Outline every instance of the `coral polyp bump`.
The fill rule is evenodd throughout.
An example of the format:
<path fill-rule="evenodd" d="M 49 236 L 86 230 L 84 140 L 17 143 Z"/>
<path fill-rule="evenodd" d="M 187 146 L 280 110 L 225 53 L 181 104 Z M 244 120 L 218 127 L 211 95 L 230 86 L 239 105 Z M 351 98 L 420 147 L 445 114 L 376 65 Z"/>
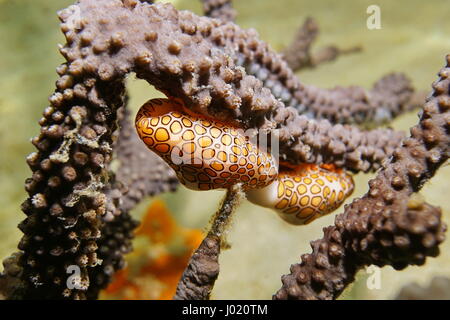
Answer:
<path fill-rule="evenodd" d="M 175 171 L 181 183 L 187 187 L 196 190 L 227 189 L 236 184 L 240 183 L 248 198 L 252 203 L 273 209 L 286 221 L 294 225 L 306 224 L 337 209 L 353 191 L 353 181 L 350 175 L 332 165 L 318 165 L 302 164 L 279 173 L 278 163 L 272 154 L 263 150 L 239 129 L 231 125 L 192 113 L 177 98 L 171 99 L 153 99 L 144 104 L 138 112 L 135 122 L 138 135 L 148 147 L 166 161 Z"/>

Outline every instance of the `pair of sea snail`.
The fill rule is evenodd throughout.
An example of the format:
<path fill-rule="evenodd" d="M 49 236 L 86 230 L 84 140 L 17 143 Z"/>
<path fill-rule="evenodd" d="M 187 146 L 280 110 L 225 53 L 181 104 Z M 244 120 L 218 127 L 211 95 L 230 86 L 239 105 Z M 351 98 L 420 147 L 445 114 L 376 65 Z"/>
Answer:
<path fill-rule="evenodd" d="M 135 125 L 139 136 L 148 148 L 165 160 L 175 171 L 180 182 L 189 189 L 198 190 L 227 189 L 239 182 L 248 200 L 257 205 L 273 209 L 278 213 L 280 217 L 289 223 L 297 225 L 307 224 L 316 219 L 333 211 L 340 206 L 353 191 L 354 187 L 352 176 L 331 164 L 325 165 L 302 164 L 295 166 L 279 164 L 273 155 L 244 134 L 238 127 L 194 113 L 185 107 L 179 99 L 172 98 L 168 99 L 152 99 L 145 103 L 139 110 L 135 120 Z"/>

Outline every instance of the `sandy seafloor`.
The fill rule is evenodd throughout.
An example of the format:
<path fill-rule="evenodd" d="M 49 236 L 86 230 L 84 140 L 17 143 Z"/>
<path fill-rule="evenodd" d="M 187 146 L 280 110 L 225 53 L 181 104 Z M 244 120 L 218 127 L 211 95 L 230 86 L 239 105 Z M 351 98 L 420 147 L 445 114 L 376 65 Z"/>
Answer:
<path fill-rule="evenodd" d="M 444 63 L 444 55 L 450 52 L 450 1 L 438 0 L 394 0 L 375 1 L 381 9 L 382 30 L 367 30 L 366 25 L 366 8 L 375 2 L 362 0 L 341 1 L 329 0 L 235 0 L 235 6 L 238 12 L 237 23 L 246 28 L 254 28 L 277 51 L 287 45 L 299 26 L 308 15 L 318 19 L 321 32 L 315 48 L 332 43 L 344 48 L 360 44 L 365 49 L 362 53 L 341 57 L 335 62 L 324 64 L 315 69 L 303 71 L 298 75 L 303 82 L 323 87 L 357 84 L 368 88 L 383 75 L 392 71 L 402 71 L 412 78 L 416 88 L 428 90 L 437 73 Z M 57 50 L 57 43 L 64 43 L 55 12 L 73 2 L 69 0 L 0 0 L 0 259 L 14 251 L 20 235 L 17 225 L 24 217 L 18 206 L 27 197 L 22 183 L 31 174 L 24 159 L 34 148 L 28 140 L 40 131 L 37 122 L 47 103 L 47 98 L 53 90 L 56 78 L 55 67 L 63 61 Z M 268 299 L 281 285 L 280 276 L 288 272 L 291 264 L 299 261 L 300 254 L 310 252 L 309 241 L 322 237 L 322 228 L 333 223 L 334 213 L 307 226 L 297 227 L 286 224 L 272 212 L 244 201 L 236 213 L 229 237 L 232 248 L 223 252 L 220 259 L 221 272 L 213 292 L 213 299 Z M 387 266 L 381 270 L 381 289 L 369 290 L 366 285 L 367 273 L 363 270 L 358 274 L 356 282 L 342 295 L 342 299 L 388 299 L 394 297 L 402 285 L 413 281 L 426 285 L 434 275 L 450 275 L 450 239 L 441 245 L 440 257 L 428 259 L 423 267 L 411 267 L 399 272 Z M 220 191 L 194 192 L 181 187 L 176 193 L 162 195 L 181 225 L 192 228 L 204 228 L 224 193 Z M 450 168 L 446 165 L 421 191 L 428 202 L 442 207 L 445 221 L 450 224 Z M 135 111 L 146 100 L 159 94 L 142 81 L 130 77 L 131 106 Z M 406 130 L 417 122 L 416 111 L 396 119 L 391 125 L 397 129 Z M 355 175 L 356 187 L 353 197 L 361 196 L 367 189 L 367 181 L 372 175 Z M 199 2 L 193 0 L 173 1 L 179 9 L 190 9 L 200 15 L 201 9 Z M 147 199 L 133 213 L 138 217 L 152 199 Z"/>

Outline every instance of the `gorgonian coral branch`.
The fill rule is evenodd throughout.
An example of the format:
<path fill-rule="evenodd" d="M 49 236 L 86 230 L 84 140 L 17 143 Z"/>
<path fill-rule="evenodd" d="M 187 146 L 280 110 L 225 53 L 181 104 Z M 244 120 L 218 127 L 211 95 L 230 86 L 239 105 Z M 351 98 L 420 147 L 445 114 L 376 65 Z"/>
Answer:
<path fill-rule="evenodd" d="M 213 217 L 210 229 L 207 235 L 192 256 L 178 284 L 174 300 L 209 300 L 212 289 L 219 274 L 219 257 L 221 248 L 227 245 L 225 235 L 231 223 L 231 217 L 238 205 L 242 196 L 242 192 L 239 185 L 235 185 L 228 191 L 219 209 Z"/>
<path fill-rule="evenodd" d="M 397 300 L 450 300 L 450 279 L 444 276 L 434 276 L 428 285 L 429 286 L 422 286 L 414 282 L 408 284 L 401 288 L 400 292 L 398 294 L 394 299 Z"/>
<path fill-rule="evenodd" d="M 391 145 L 398 145 L 402 136 L 392 130 L 362 131 L 343 126 L 333 126 L 327 121 L 318 122 L 297 115 L 293 108 L 286 108 L 287 100 L 278 95 L 287 92 L 290 99 L 291 92 L 313 92 L 301 85 L 283 60 L 264 43 L 258 39 L 255 32 L 242 30 L 234 24 L 195 15 L 187 11 L 178 11 L 170 5 L 156 4 L 150 5 L 134 1 L 84 0 L 59 14 L 63 21 L 62 28 L 69 43 L 60 50 L 70 63 L 69 71 L 71 79 L 86 74 L 94 74 L 104 81 L 123 78 L 127 73 L 135 71 L 137 75 L 169 95 L 179 97 L 193 110 L 223 120 L 237 119 L 244 127 L 256 126 L 262 129 L 290 128 L 289 136 L 282 134 L 281 145 L 286 157 L 295 162 L 320 162 L 325 160 L 355 171 L 377 169 L 381 160 L 390 155 Z M 258 77 L 248 74 L 246 70 L 251 73 L 255 66 L 267 69 L 271 78 L 275 77 L 280 85 L 281 91 L 258 78 L 265 78 L 258 73 Z M 293 128 L 286 124 L 293 120 L 311 128 L 316 138 L 313 146 L 308 134 L 300 134 L 297 127 Z M 348 142 L 344 138 L 352 136 Z M 365 143 L 370 141 L 370 147 Z"/>
<path fill-rule="evenodd" d="M 365 266 L 372 264 L 379 266 L 391 265 L 396 269 L 402 269 L 409 265 L 423 265 L 427 256 L 436 256 L 439 251 L 438 245 L 443 241 L 446 227 L 440 219 L 441 209 L 413 199 L 411 195 L 419 190 L 426 181 L 433 176 L 437 169 L 449 159 L 450 131 L 450 55 L 447 55 L 447 66 L 439 72 L 440 79 L 433 84 L 433 93 L 424 106 L 421 114 L 419 124 L 411 129 L 411 136 L 403 142 L 402 146 L 396 149 L 392 157 L 375 178 L 368 183 L 370 187 L 368 193 L 345 208 L 345 212 L 336 217 L 335 225 L 324 229 L 324 237 L 311 243 L 313 253 L 302 255 L 302 262 L 291 266 L 291 273 L 282 277 L 283 287 L 274 295 L 274 299 L 332 299 L 338 297 L 348 284 L 353 281 L 356 272 Z"/>
<path fill-rule="evenodd" d="M 97 299 L 100 291 L 110 283 L 115 272 L 126 267 L 125 255 L 132 250 L 132 243 L 133 233 L 138 224 L 129 213 L 143 198 L 168 191 L 174 191 L 178 184 L 174 171 L 170 168 L 158 157 L 151 153 L 144 152 L 129 118 L 129 111 L 125 102 L 125 106 L 118 110 L 118 116 L 119 130 L 115 132 L 117 139 L 113 145 L 114 151 L 114 158 L 119 161 L 117 170 L 111 174 L 109 183 L 103 190 L 107 197 L 106 215 L 102 217 L 103 223 L 100 237 L 97 241 L 98 251 L 98 256 L 103 262 L 89 270 L 90 287 L 86 294 L 88 299 Z"/>
<path fill-rule="evenodd" d="M 201 0 L 203 5 L 203 9 L 205 16 L 222 20 L 223 21 L 234 21 L 236 16 L 236 12 L 232 5 L 232 0 Z"/>
<path fill-rule="evenodd" d="M 220 252 L 220 238 L 213 235 L 208 235 L 202 242 L 193 254 L 178 284 L 174 300 L 209 300 L 212 289 L 219 274 L 220 266 L 218 261 Z"/>
<path fill-rule="evenodd" d="M 308 103 L 310 109 L 309 113 L 313 118 L 320 119 L 327 119 L 333 123 L 365 124 L 374 125 L 378 125 L 389 122 L 399 115 L 409 111 L 420 106 L 424 101 L 420 101 L 419 106 L 414 99 L 414 90 L 410 81 L 404 74 L 398 73 L 392 73 L 383 77 L 374 84 L 372 90 L 366 90 L 360 87 L 354 86 L 346 88 L 338 87 L 324 91 L 311 86 L 305 86 L 304 96 Z"/>
<path fill-rule="evenodd" d="M 423 101 L 418 104 L 414 99 L 413 90 L 410 80 L 405 75 L 398 73 L 393 73 L 383 77 L 375 83 L 372 89 L 368 91 L 356 86 L 347 88 L 339 87 L 327 90 L 319 89 L 313 86 L 306 86 L 295 92 L 294 96 L 297 101 L 293 106 L 302 112 L 306 111 L 309 116 L 316 119 L 327 119 L 333 123 L 348 123 L 377 125 L 388 122 L 397 116 L 414 108 L 420 107 Z M 351 53 L 361 51 L 360 47 L 341 49 L 335 46 L 325 47 L 313 54 L 310 47 L 317 37 L 319 30 L 317 23 L 313 18 L 307 18 L 303 25 L 299 29 L 292 43 L 282 53 L 290 68 L 295 71 L 307 67 L 313 67 L 321 63 L 334 60 L 341 54 Z M 268 83 L 273 85 L 270 79 Z"/>
<path fill-rule="evenodd" d="M 40 121 L 41 133 L 31 140 L 38 150 L 26 159 L 34 174 L 25 182 L 29 197 L 21 207 L 28 217 L 19 225 L 24 234 L 18 248 L 23 251 L 18 260 L 21 284 L 15 292 L 25 298 L 68 298 L 77 299 L 94 297 L 107 281 L 109 273 L 98 268 L 102 259 L 112 270 L 121 265 L 121 255 L 129 249 L 116 251 L 122 242 L 128 247 L 133 222 L 125 213 L 119 214 L 116 223 L 129 226 L 121 230 L 115 225 L 109 225 L 107 212 L 113 214 L 120 203 L 110 200 L 119 198 L 122 190 L 110 176 L 109 167 L 112 157 L 114 132 L 117 128 L 117 112 L 125 103 L 124 79 L 131 71 L 169 95 L 181 98 L 187 106 L 196 111 L 223 120 L 237 120 L 244 127 L 256 127 L 262 129 L 280 129 L 281 155 L 293 162 L 329 162 L 355 171 L 376 169 L 402 139 L 402 135 L 390 130 L 362 131 L 349 126 L 333 125 L 326 120 L 317 121 L 298 115 L 298 110 L 307 110 L 311 104 L 302 94 L 309 99 L 313 90 L 302 86 L 283 60 L 264 43 L 260 41 L 254 31 L 245 31 L 233 24 L 205 17 L 198 17 L 187 11 L 178 12 L 170 5 L 144 3 L 133 0 L 82 0 L 59 13 L 61 28 L 68 42 L 60 50 L 67 62 L 58 68 L 59 78 L 56 83 L 56 89 Z M 67 287 L 68 266 L 79 267 L 79 274 L 73 287 Z M 125 238 L 112 243 L 115 229 Z M 106 274 L 106 281 L 98 278 L 100 274 Z M 145 194 L 145 188 L 139 188 L 139 195 Z"/>
<path fill-rule="evenodd" d="M 131 251 L 132 230 L 138 225 L 128 213 L 141 198 L 161 192 L 173 190 L 177 183 L 174 173 L 165 163 L 155 156 L 143 154 L 128 118 L 128 111 L 119 112 L 119 125 L 121 129 L 116 143 L 112 142 L 115 131 L 106 132 L 104 126 L 98 124 L 106 121 L 104 105 L 100 111 L 82 99 L 89 100 L 86 87 L 76 85 L 78 97 L 68 95 L 73 89 L 65 88 L 66 99 L 57 92 L 52 96 L 53 106 L 47 108 L 40 122 L 43 127 L 41 135 L 34 139 L 40 151 L 29 156 L 28 161 L 34 172 L 33 177 L 27 181 L 27 188 L 30 193 L 36 190 L 41 190 L 24 203 L 23 210 L 30 216 L 20 225 L 25 234 L 18 247 L 24 252 L 12 267 L 8 267 L 7 277 L 9 282 L 16 283 L 15 290 L 8 289 L 7 296 L 11 298 L 96 298 L 99 291 L 109 283 L 114 272 L 124 266 L 124 254 Z M 67 287 L 67 266 L 78 266 L 82 276 L 74 291 Z M 98 145 L 95 134 L 108 135 L 109 147 L 105 144 L 101 150 L 109 153 L 105 156 L 99 153 L 92 153 Z M 109 164 L 113 147 L 116 151 L 115 157 L 121 162 L 115 175 L 109 177 Z M 94 199 L 102 199 L 100 214 L 89 208 L 99 201 Z M 59 136 L 52 136 L 53 140 L 48 140 L 48 132 L 59 132 Z M 73 180 L 78 183 L 71 194 L 70 184 Z M 63 66 L 58 69 L 63 78 L 67 69 Z M 116 128 L 115 119 L 112 115 L 110 121 L 111 128 Z M 80 181 L 85 174 L 89 179 L 86 185 Z M 90 92 L 99 102 L 98 95 L 91 92 L 98 89 L 93 86 Z M 91 118 L 80 119 L 80 115 L 85 117 L 92 113 L 96 114 Z M 118 97 L 125 96 L 122 91 L 117 91 Z M 19 270 L 14 272 L 15 278 L 10 275 L 10 270 Z M 59 198 L 55 188 L 61 191 L 61 198 Z M 71 118 L 63 116 L 67 110 Z M 125 108 L 125 99 L 117 98 L 122 102 Z M 60 246 L 72 244 L 69 249 Z M 71 107 L 74 100 L 79 105 Z M 135 180 L 146 181 L 143 185 Z M 72 212 L 74 205 L 78 211 Z M 72 130 L 70 124 L 76 126 Z M 41 179 L 36 179 L 37 173 Z M 36 266 L 42 266 L 43 270 Z M 97 168 L 101 169 L 93 172 Z"/>
<path fill-rule="evenodd" d="M 341 49 L 335 46 L 330 46 L 324 47 L 313 53 L 311 51 L 311 46 L 316 39 L 319 33 L 319 27 L 316 21 L 312 18 L 308 17 L 298 30 L 290 45 L 283 50 L 282 54 L 288 65 L 294 72 L 305 68 L 312 68 L 322 63 L 332 61 L 336 59 L 340 55 L 353 53 L 361 51 L 361 47 L 358 46 L 346 49 Z"/>
<path fill-rule="evenodd" d="M 114 207 L 108 207 L 108 211 L 118 216 L 121 211 L 128 211 L 132 209 L 145 197 L 150 196 L 169 191 L 174 191 L 178 185 L 178 180 L 174 171 L 161 159 L 153 153 L 150 153 L 142 147 L 142 142 L 136 134 L 136 130 L 130 119 L 130 111 L 126 106 L 119 111 L 119 123 L 120 129 L 117 142 L 114 147 L 115 153 L 115 159 L 119 162 L 118 167 L 115 173 L 115 180 L 119 182 L 117 187 L 108 192 L 111 200 L 108 204 L 114 205 Z"/>
<path fill-rule="evenodd" d="M 89 287 L 89 269 L 99 265 L 97 240 L 101 237 L 102 217 L 106 212 L 107 197 L 102 191 L 108 181 L 107 167 L 111 159 L 112 132 L 116 129 L 116 110 L 123 105 L 124 86 L 122 80 L 104 81 L 89 77 L 81 77 L 76 80 L 67 74 L 68 68 L 66 64 L 57 69 L 60 77 L 56 84 L 57 89 L 50 99 L 51 105 L 45 109 L 44 116 L 40 121 L 41 133 L 31 140 L 38 150 L 26 159 L 34 174 L 26 183 L 26 190 L 30 195 L 21 208 L 28 217 L 18 226 L 24 233 L 18 247 L 24 252 L 19 261 L 23 269 L 21 276 L 25 287 L 23 299 L 86 298 L 85 294 Z M 74 266 L 78 273 L 73 287 L 69 289 L 67 282 L 69 266 Z"/>

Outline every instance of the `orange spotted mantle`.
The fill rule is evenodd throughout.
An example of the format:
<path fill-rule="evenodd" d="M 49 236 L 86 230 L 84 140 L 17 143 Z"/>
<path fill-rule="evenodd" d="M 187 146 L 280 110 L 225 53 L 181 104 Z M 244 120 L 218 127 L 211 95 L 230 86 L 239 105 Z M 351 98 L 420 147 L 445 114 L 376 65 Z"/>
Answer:
<path fill-rule="evenodd" d="M 275 158 L 269 153 L 261 149 L 237 127 L 192 113 L 177 99 L 152 99 L 143 105 L 136 116 L 135 123 L 138 134 L 147 147 L 164 159 L 175 171 L 180 182 L 190 189 L 199 190 L 226 189 L 237 183 L 241 183 L 248 199 L 255 204 L 274 209 L 285 221 L 294 224 L 306 224 L 321 216 L 332 212 L 353 192 L 353 181 L 350 175 L 332 165 L 319 166 L 306 164 L 279 171 L 279 166 Z"/>
<path fill-rule="evenodd" d="M 242 130 L 224 124 L 198 115 L 189 114 L 177 100 L 159 99 L 152 99 L 142 106 L 137 115 L 135 123 L 139 136 L 149 148 L 165 160 L 175 171 L 181 183 L 190 189 L 199 190 L 206 190 L 228 188 L 237 183 L 242 183 L 243 189 L 258 187 L 263 187 L 271 183 L 278 176 L 277 164 L 271 154 L 264 152 L 246 138 Z"/>
<path fill-rule="evenodd" d="M 354 185 L 352 177 L 346 173 L 342 169 L 338 169 L 331 165 L 324 165 L 320 166 L 309 164 L 303 164 L 291 169 L 283 169 L 279 174 L 275 182 L 261 189 L 253 189 L 246 192 L 247 199 L 255 204 L 274 209 L 282 219 L 292 224 L 307 224 L 318 218 L 331 212 L 338 208 L 353 191 Z"/>

